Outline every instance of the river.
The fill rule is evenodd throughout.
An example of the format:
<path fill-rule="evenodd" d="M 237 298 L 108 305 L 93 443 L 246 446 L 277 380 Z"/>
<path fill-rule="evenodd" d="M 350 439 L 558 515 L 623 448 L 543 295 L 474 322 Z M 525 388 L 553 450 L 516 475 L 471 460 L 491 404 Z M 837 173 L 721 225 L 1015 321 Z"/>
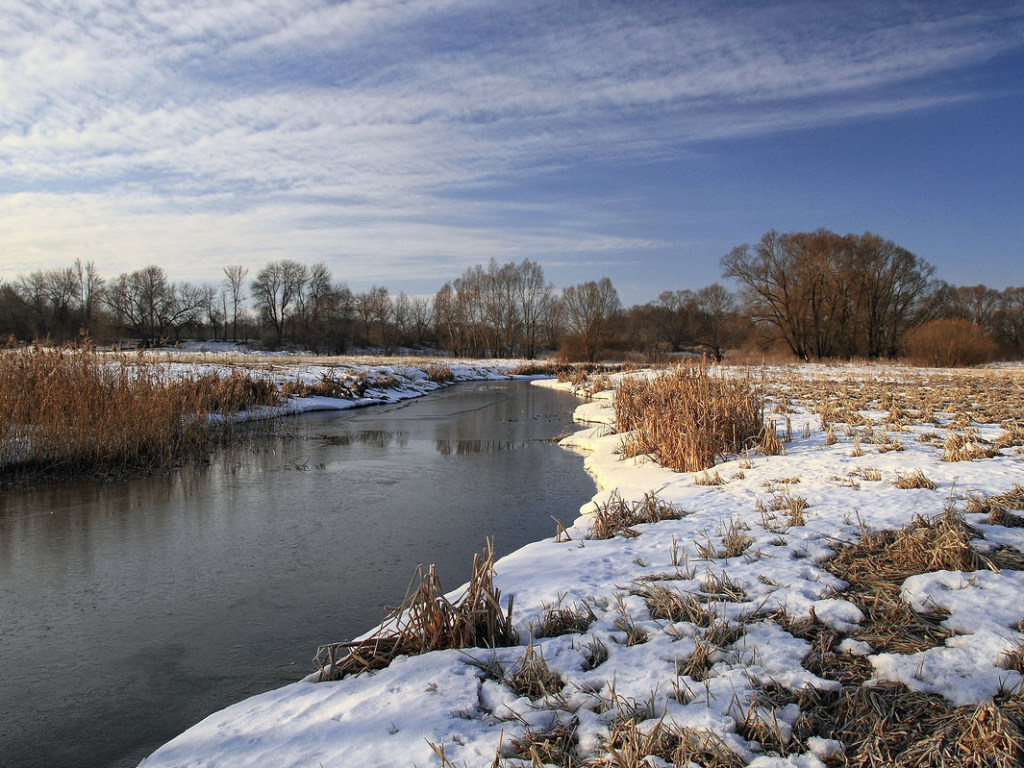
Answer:
<path fill-rule="evenodd" d="M 396 405 L 308 415 L 286 421 L 285 435 L 219 451 L 207 467 L 117 483 L 82 482 L 7 492 L 0 499 L 0 768 L 127 768 L 203 717 L 243 698 L 299 679 L 315 669 L 312 660 L 318 644 L 354 638 L 384 618 L 386 607 L 401 601 L 418 564 L 435 563 L 445 588 L 453 589 L 469 579 L 473 554 L 492 536 L 499 555 L 555 533 L 554 516 L 568 523 L 596 490 L 580 459 L 549 440 L 572 429 L 573 396 L 522 382 L 488 382 L 461 385 Z"/>

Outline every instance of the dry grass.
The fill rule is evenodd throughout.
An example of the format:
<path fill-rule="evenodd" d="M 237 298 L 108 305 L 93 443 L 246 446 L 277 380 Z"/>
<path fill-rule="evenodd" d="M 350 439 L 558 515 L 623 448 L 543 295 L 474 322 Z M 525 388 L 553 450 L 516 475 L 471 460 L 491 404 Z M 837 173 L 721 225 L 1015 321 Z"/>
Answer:
<path fill-rule="evenodd" d="M 638 535 L 631 526 L 671 519 L 680 519 L 684 513 L 670 503 L 660 500 L 654 492 L 644 494 L 642 501 L 628 502 L 616 494 L 603 504 L 596 505 L 592 523 L 588 538 L 595 539 L 610 539 L 617 535 L 632 537 Z"/>
<path fill-rule="evenodd" d="M 873 591 L 896 592 L 908 576 L 940 570 L 974 571 L 989 565 L 970 543 L 971 533 L 961 517 L 951 506 L 946 511 L 929 520 L 919 516 L 898 531 L 865 532 L 858 543 L 845 549 L 829 563 L 830 570 L 844 580 L 871 586 Z"/>
<path fill-rule="evenodd" d="M 425 573 L 421 567 L 418 572 L 419 583 L 415 590 L 411 588 L 401 606 L 394 609 L 373 636 L 361 641 L 336 643 L 320 647 L 317 652 L 316 661 L 320 670 L 320 680 L 337 680 L 346 676 L 387 667 L 394 658 L 400 655 L 415 655 L 443 649 L 479 647 L 503 647 L 518 644 L 518 636 L 512 625 L 512 598 L 508 602 L 507 611 L 503 612 L 500 605 L 500 592 L 493 587 L 493 548 L 489 542 L 483 554 L 474 556 L 473 574 L 465 593 L 454 603 L 446 599 L 433 565 Z"/>
<path fill-rule="evenodd" d="M 925 476 L 922 470 L 917 469 L 908 475 L 898 474 L 894 482 L 895 487 L 902 489 L 924 489 L 935 490 L 937 486 L 935 483 Z"/>
<path fill-rule="evenodd" d="M 447 363 L 436 363 L 427 366 L 426 371 L 428 380 L 440 384 L 449 384 L 454 382 L 455 378 L 454 374 Z"/>
<path fill-rule="evenodd" d="M 941 459 L 948 462 L 971 461 L 993 457 L 998 455 L 998 449 L 974 436 L 957 432 L 951 432 L 943 444 Z"/>
<path fill-rule="evenodd" d="M 157 367 L 120 356 L 110 357 L 89 349 L 51 349 L 35 348 L 0 351 L 0 471 L 6 477 L 35 473 L 71 474 L 96 471 L 106 472 L 174 466 L 207 450 L 211 437 L 224 430 L 226 423 L 210 420 L 209 414 L 226 415 L 261 405 L 278 403 L 276 388 L 266 381 L 239 373 L 180 379 L 168 378 Z"/>
<path fill-rule="evenodd" d="M 619 387 L 615 401 L 616 429 L 624 435 L 623 456 L 654 455 L 662 465 L 680 472 L 695 472 L 710 468 L 720 459 L 764 442 L 768 432 L 774 435 L 775 429 L 764 426 L 764 402 L 748 379 L 729 379 L 713 374 L 704 366 L 675 369 L 672 373 L 650 378 L 636 377 L 625 379 Z M 782 448 L 776 435 L 769 448 L 776 453 Z"/>
<path fill-rule="evenodd" d="M 541 653 L 536 650 L 536 646 L 532 643 L 527 646 L 525 653 L 515 668 L 505 673 L 503 682 L 511 688 L 517 696 L 524 696 L 532 700 L 540 699 L 557 693 L 562 690 L 565 684 L 561 677 L 550 670 Z"/>
<path fill-rule="evenodd" d="M 773 532 L 782 532 L 792 527 L 798 527 L 806 524 L 806 518 L 804 513 L 808 506 L 807 498 L 790 494 L 786 492 L 772 492 L 770 501 L 766 503 L 761 499 L 757 500 L 756 507 L 761 516 L 763 528 Z"/>
<path fill-rule="evenodd" d="M 801 738 L 817 735 L 842 741 L 846 748 L 841 765 L 859 768 L 1013 768 L 1021 765 L 1024 758 L 1024 736 L 1021 731 L 1022 715 L 1020 704 L 997 705 L 990 701 L 976 706 L 951 708 L 938 696 L 911 692 L 901 684 L 881 683 L 873 686 L 846 686 L 839 694 L 822 697 L 802 720 Z"/>
<path fill-rule="evenodd" d="M 945 512 L 931 519 L 917 518 L 900 530 L 865 533 L 857 544 L 845 549 L 826 565 L 829 571 L 851 584 L 846 596 L 862 610 L 866 618 L 860 629 L 852 633 L 853 638 L 868 642 L 878 652 L 915 653 L 944 643 L 951 633 L 939 625 L 946 616 L 941 613 L 924 614 L 913 611 L 900 597 L 901 584 L 910 576 L 940 570 L 971 571 L 992 567 L 992 562 L 980 555 L 970 542 L 971 532 L 959 515 L 950 506 Z"/>
<path fill-rule="evenodd" d="M 1004 653 L 999 660 L 999 665 L 1006 669 L 1013 670 L 1024 675 L 1024 641 L 1020 641 L 1017 645 Z M 1020 623 L 1024 624 L 1024 620 Z"/>
<path fill-rule="evenodd" d="M 717 735 L 709 731 L 673 727 L 660 720 L 645 729 L 633 718 L 616 718 L 603 745 L 606 755 L 585 764 L 585 768 L 647 768 L 654 764 L 684 766 L 694 764 L 707 768 L 739 768 L 745 763 Z M 651 763 L 651 756 L 664 762 Z"/>
<path fill-rule="evenodd" d="M 527 728 L 522 736 L 512 740 L 507 757 L 529 761 L 531 766 L 558 766 L 562 768 L 571 768 L 579 763 L 575 761 L 577 738 L 576 733 L 579 723 L 578 719 L 574 718 L 564 723 L 556 718 L 545 728 Z"/>
<path fill-rule="evenodd" d="M 710 609 L 694 595 L 657 584 L 643 584 L 632 589 L 631 593 L 641 597 L 646 601 L 651 618 L 667 619 L 674 623 L 688 621 L 698 627 L 708 628 L 716 616 L 715 612 Z"/>
<path fill-rule="evenodd" d="M 583 634 L 596 619 L 596 615 L 586 602 L 575 604 L 570 608 L 562 607 L 560 600 L 558 604 L 544 606 L 542 617 L 539 623 L 531 626 L 535 638 L 555 637 L 570 634 Z"/>
<path fill-rule="evenodd" d="M 1001 494 L 986 496 L 979 495 L 969 497 L 966 512 L 971 513 L 988 514 L 987 524 L 1018 528 L 1024 527 L 1024 517 L 1013 513 L 1009 510 L 1024 511 L 1024 486 L 1017 484 L 1012 489 Z"/>

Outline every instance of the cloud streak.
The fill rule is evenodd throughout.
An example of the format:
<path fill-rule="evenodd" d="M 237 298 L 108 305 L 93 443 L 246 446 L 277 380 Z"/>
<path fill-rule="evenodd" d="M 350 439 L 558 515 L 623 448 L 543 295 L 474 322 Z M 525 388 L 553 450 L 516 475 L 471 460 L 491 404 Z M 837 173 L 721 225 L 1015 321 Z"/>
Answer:
<path fill-rule="evenodd" d="M 698 144 L 903 114 L 978 97 L 970 87 L 943 83 L 943 77 L 1021 50 L 1024 16 L 1011 5 L 986 5 L 966 14 L 950 4 L 858 3 L 855 9 L 818 2 L 742 5 L 711 3 L 528 2 L 511 4 L 481 0 L 360 0 L 279 4 L 240 0 L 217 3 L 82 1 L 72 13 L 48 1 L 24 4 L 0 21 L 0 187 L 7 228 L 0 267 L 5 271 L 88 252 L 105 262 L 114 242 L 152 260 L 169 230 L 196 228 L 179 249 L 199 278 L 251 252 L 327 257 L 344 249 L 328 245 L 330 236 L 375 259 L 385 281 L 390 258 L 450 259 L 453 270 L 493 255 L 544 252 L 554 256 L 651 247 L 653 242 L 596 227 L 581 207 L 565 206 L 562 234 L 532 232 L 519 207 L 471 200 L 471 189 L 507 189 L 553 168 L 681 156 Z M 42 211 L 52 224 L 47 235 L 37 234 Z M 128 240 L 103 240 L 113 231 L 135 233 Z M 473 225 L 478 216 L 493 222 L 485 229 Z M 305 221 L 332 222 L 307 231 Z"/>

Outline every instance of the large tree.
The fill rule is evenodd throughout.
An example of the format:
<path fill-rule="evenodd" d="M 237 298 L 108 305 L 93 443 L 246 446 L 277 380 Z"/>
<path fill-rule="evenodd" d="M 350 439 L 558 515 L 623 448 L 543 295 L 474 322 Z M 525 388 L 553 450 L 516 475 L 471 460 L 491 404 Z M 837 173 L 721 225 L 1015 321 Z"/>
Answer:
<path fill-rule="evenodd" d="M 903 335 L 923 318 L 920 311 L 934 269 L 918 257 L 890 241 L 869 233 L 841 236 L 823 229 L 808 233 L 780 234 L 774 230 L 767 232 L 755 246 L 741 245 L 722 258 L 723 276 L 737 280 L 744 288 L 747 305 L 754 320 L 771 324 L 794 353 L 802 359 L 862 355 L 874 358 L 897 355 Z"/>
<path fill-rule="evenodd" d="M 299 300 L 309 278 L 309 270 L 304 264 L 290 260 L 279 260 L 267 264 L 256 276 L 250 287 L 250 291 L 256 308 L 264 322 L 270 325 L 275 334 L 277 344 L 281 343 L 286 325 L 291 320 L 294 306 Z"/>
<path fill-rule="evenodd" d="M 611 281 L 605 277 L 598 281 L 590 281 L 563 289 L 562 301 L 566 326 L 579 343 L 587 360 L 596 361 L 602 349 L 607 342 L 612 322 L 622 309 L 618 294 Z"/>
<path fill-rule="evenodd" d="M 123 274 L 109 284 L 104 293 L 104 302 L 113 314 L 115 321 L 122 329 L 150 345 L 179 332 L 185 327 L 194 324 L 202 313 L 204 293 L 201 289 L 186 283 L 176 284 L 169 281 L 163 269 L 155 264 L 131 273 Z"/>

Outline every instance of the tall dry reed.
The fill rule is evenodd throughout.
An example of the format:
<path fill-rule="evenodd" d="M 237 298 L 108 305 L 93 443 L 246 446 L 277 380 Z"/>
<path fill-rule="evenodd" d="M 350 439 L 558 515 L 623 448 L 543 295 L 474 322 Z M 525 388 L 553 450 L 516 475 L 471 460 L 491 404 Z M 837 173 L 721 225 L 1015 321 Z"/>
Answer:
<path fill-rule="evenodd" d="M 258 405 L 274 404 L 279 397 L 273 384 L 238 373 L 178 379 L 168 377 L 159 367 L 120 356 L 109 356 L 92 349 L 35 347 L 0 351 L 0 475 L 9 478 L 21 472 L 64 473 L 145 469 L 175 465 L 205 448 L 218 427 L 209 414 L 227 415 Z"/>
<path fill-rule="evenodd" d="M 740 452 L 764 440 L 766 429 L 764 421 L 764 401 L 748 379 L 732 379 L 717 375 L 704 366 L 676 368 L 673 372 L 658 376 L 627 378 L 620 384 L 615 401 L 617 431 L 628 433 L 623 442 L 623 454 L 628 457 L 653 453 L 661 464 L 681 472 L 694 472 L 709 468 L 727 454 Z"/>

